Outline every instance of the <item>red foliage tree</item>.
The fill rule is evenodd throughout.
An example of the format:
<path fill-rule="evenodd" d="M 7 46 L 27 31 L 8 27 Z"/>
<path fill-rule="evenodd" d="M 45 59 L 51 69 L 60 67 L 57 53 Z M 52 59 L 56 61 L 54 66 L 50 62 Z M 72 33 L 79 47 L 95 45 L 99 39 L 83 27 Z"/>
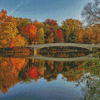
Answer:
<path fill-rule="evenodd" d="M 46 21 L 42 23 L 49 25 L 49 28 L 53 28 L 53 29 L 57 26 L 58 26 L 57 20 L 50 19 L 46 19 Z"/>
<path fill-rule="evenodd" d="M 56 35 L 56 38 L 57 42 L 63 43 L 64 41 L 64 37 L 61 29 L 59 30 L 58 31 Z"/>
<path fill-rule="evenodd" d="M 46 19 L 46 23 L 50 25 L 50 26 L 53 25 L 53 26 L 58 25 L 56 20 Z"/>

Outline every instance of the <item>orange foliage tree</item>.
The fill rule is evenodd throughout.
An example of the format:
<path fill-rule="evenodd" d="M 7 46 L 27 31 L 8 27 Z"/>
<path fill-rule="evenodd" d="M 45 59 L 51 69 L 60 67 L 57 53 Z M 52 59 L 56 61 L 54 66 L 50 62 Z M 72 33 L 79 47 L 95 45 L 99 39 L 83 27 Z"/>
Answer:
<path fill-rule="evenodd" d="M 8 40 L 10 41 L 10 45 L 9 48 L 12 48 L 17 46 L 21 46 L 28 45 L 28 43 L 26 39 L 24 38 L 26 37 L 22 37 L 20 34 L 16 36 L 15 39 Z"/>
<path fill-rule="evenodd" d="M 78 30 L 76 30 L 75 34 L 76 32 L 75 36 L 76 34 L 75 43 L 84 43 L 84 35 L 85 37 L 84 33 L 84 29 L 82 28 Z"/>
<path fill-rule="evenodd" d="M 28 26 L 21 28 L 23 29 L 22 32 L 23 30 L 22 34 L 23 32 L 24 36 L 25 34 L 28 39 L 29 44 L 33 44 L 32 43 L 33 40 L 35 43 L 36 39 L 36 35 L 37 29 L 34 25 L 26 25 Z"/>

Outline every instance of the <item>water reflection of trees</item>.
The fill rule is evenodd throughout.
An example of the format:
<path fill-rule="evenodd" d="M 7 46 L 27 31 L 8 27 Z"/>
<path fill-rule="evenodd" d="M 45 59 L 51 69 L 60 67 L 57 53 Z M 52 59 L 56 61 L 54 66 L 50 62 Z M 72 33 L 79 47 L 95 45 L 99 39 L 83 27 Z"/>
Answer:
<path fill-rule="evenodd" d="M 90 53 L 89 50 L 84 49 L 76 47 L 77 48 L 73 47 L 65 47 L 61 46 L 63 47 L 59 46 L 61 47 L 53 47 L 43 48 L 39 50 L 39 54 L 45 56 L 47 56 L 52 57 L 50 56 L 55 57 L 59 57 L 60 58 L 61 57 L 66 58 L 69 57 L 67 58 L 76 57 L 84 56 Z"/>
<path fill-rule="evenodd" d="M 27 65 L 27 60 L 25 59 L 11 58 L 6 58 L 2 57 L 4 58 L 0 57 L 0 91 L 1 89 L 3 93 L 7 92 L 9 87 L 13 86 L 18 82 L 18 78 L 19 70 L 20 72 L 22 68 L 25 67 L 26 63 Z"/>
<path fill-rule="evenodd" d="M 34 59 L 30 59 L 22 58 L 24 59 L 18 58 L 12 58 L 0 57 L 0 77 L 0 89 L 3 93 L 8 92 L 8 89 L 12 86 L 19 82 L 31 82 L 31 78 L 32 79 L 37 82 L 40 78 L 43 78 L 47 80 L 48 82 L 53 80 L 57 79 L 58 74 L 60 73 L 64 76 L 62 77 L 68 80 L 65 81 L 73 81 L 77 82 L 81 79 L 83 75 L 83 71 L 88 72 L 95 75 L 100 75 L 99 72 L 100 61 L 94 60 L 85 61 L 67 62 L 57 62 L 41 60 Z M 93 70 L 95 71 L 92 71 Z"/>

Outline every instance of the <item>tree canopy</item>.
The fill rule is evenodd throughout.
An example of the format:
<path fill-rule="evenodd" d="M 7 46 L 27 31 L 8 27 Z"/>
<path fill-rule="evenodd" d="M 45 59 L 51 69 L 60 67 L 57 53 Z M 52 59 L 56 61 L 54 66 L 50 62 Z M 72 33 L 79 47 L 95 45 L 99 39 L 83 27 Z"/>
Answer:
<path fill-rule="evenodd" d="M 94 0 L 94 3 L 90 2 L 84 6 L 84 8 L 81 14 L 82 16 L 85 20 L 82 22 L 87 22 L 87 26 L 88 25 L 100 24 L 100 0 Z"/>

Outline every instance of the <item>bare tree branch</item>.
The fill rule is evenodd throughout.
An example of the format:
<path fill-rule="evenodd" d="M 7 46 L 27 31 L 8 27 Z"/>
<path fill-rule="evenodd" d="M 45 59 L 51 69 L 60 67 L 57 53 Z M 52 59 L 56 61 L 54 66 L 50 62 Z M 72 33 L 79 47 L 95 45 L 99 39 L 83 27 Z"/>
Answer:
<path fill-rule="evenodd" d="M 85 5 L 83 10 L 81 14 L 84 19 L 85 19 L 83 23 L 83 25 L 86 21 L 88 27 L 89 26 L 90 26 L 94 24 L 100 24 L 100 0 L 94 0 L 94 3 L 90 2 L 86 5 Z"/>

